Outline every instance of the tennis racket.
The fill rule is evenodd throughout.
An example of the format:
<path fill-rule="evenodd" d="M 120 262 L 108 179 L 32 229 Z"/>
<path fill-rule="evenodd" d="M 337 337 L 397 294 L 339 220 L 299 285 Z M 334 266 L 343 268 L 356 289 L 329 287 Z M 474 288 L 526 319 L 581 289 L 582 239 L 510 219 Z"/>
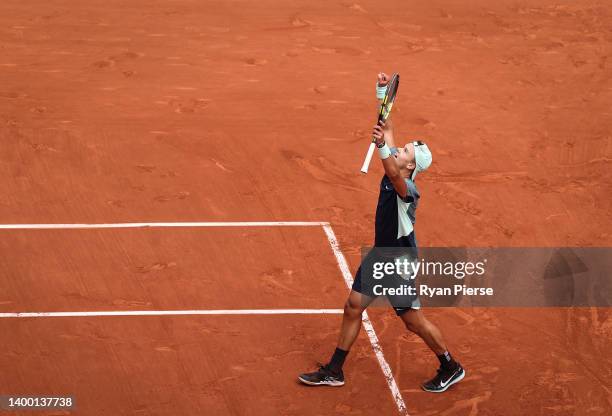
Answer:
<path fill-rule="evenodd" d="M 394 73 L 391 78 L 387 86 L 387 90 L 379 109 L 378 122 L 385 122 L 389 116 L 396 97 L 399 84 L 399 74 Z M 371 142 L 363 164 L 361 170 L 362 173 L 367 173 L 376 146 L 374 137 Z"/>

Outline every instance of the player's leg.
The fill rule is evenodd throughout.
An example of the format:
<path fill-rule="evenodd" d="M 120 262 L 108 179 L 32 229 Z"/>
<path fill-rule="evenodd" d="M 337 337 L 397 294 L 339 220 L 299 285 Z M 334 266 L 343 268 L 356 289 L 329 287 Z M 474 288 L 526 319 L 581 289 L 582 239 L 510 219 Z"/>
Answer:
<path fill-rule="evenodd" d="M 418 309 L 395 309 L 404 323 L 407 329 L 419 336 L 437 356 L 440 362 L 440 367 L 435 377 L 423 384 L 422 388 L 427 391 L 434 392 L 444 392 L 447 388 L 463 379 L 465 375 L 465 371 L 459 363 L 455 361 L 448 351 L 440 330 L 424 316 L 422 310 Z"/>
<path fill-rule="evenodd" d="M 363 312 L 372 301 L 374 299 L 361 293 L 361 268 L 359 268 L 355 276 L 354 284 L 347 300 L 345 303 L 343 317 L 338 342 L 335 350 L 328 363 L 320 367 L 316 372 L 302 374 L 297 378 L 303 383 L 309 385 L 319 385 L 340 386 L 344 385 L 344 377 L 342 369 L 345 360 L 351 347 L 355 341 L 359 333 L 361 326 L 361 320 Z"/>
<path fill-rule="evenodd" d="M 344 375 L 342 369 L 346 358 L 351 347 L 357 338 L 361 327 L 361 320 L 363 312 L 373 299 L 356 291 L 352 289 L 345 304 L 343 318 L 338 342 L 337 346 L 328 363 L 320 367 L 316 372 L 302 374 L 297 378 L 304 384 L 317 386 L 321 385 L 338 386 L 344 385 Z"/>
<path fill-rule="evenodd" d="M 425 317 L 421 309 L 407 309 L 400 317 L 407 329 L 422 338 L 429 348 L 438 356 L 447 351 L 445 342 L 439 329 Z"/>
<path fill-rule="evenodd" d="M 352 289 L 344 306 L 343 320 L 342 323 L 337 348 L 338 349 L 348 352 L 358 336 L 361 326 L 363 312 L 371 302 L 372 298 L 366 296 Z"/>

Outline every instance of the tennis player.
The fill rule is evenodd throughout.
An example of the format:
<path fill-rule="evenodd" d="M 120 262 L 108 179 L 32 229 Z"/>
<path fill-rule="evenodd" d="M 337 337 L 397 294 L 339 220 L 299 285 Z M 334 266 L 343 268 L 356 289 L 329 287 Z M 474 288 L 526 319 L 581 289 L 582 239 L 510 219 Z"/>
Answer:
<path fill-rule="evenodd" d="M 418 141 L 411 142 L 402 147 L 395 146 L 392 124 L 390 118 L 386 124 L 380 123 L 374 127 L 373 133 L 385 173 L 380 184 L 380 189 L 375 219 L 375 247 L 417 247 L 414 230 L 415 214 L 420 196 L 415 183 L 416 175 L 430 167 L 432 159 L 431 152 L 425 143 Z M 343 371 L 343 365 L 348 354 L 360 331 L 362 314 L 369 304 L 374 300 L 362 286 L 361 266 L 356 273 L 353 286 L 345 305 L 339 339 L 335 350 L 329 362 L 314 372 L 299 375 L 298 379 L 305 384 L 313 386 L 343 386 L 345 382 Z M 464 378 L 465 371 L 449 352 L 439 329 L 424 316 L 418 298 L 414 298 L 406 307 L 394 306 L 395 312 L 404 323 L 407 329 L 419 336 L 436 355 L 440 363 L 437 373 L 432 379 L 422 384 L 422 389 L 429 392 L 444 392 L 451 386 Z M 389 77 L 384 73 L 379 73 L 377 85 L 377 98 L 383 99 Z"/>

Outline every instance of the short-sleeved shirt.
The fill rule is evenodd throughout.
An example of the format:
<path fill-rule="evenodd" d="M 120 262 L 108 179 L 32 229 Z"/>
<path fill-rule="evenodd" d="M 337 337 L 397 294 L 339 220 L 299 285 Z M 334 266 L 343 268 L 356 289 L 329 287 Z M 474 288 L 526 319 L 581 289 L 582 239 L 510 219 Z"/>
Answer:
<path fill-rule="evenodd" d="M 375 247 L 417 247 L 414 231 L 415 215 L 420 195 L 415 184 L 411 179 L 405 178 L 407 189 L 407 194 L 405 198 L 401 198 L 396 192 L 390 179 L 385 174 L 381 181 L 375 220 Z"/>

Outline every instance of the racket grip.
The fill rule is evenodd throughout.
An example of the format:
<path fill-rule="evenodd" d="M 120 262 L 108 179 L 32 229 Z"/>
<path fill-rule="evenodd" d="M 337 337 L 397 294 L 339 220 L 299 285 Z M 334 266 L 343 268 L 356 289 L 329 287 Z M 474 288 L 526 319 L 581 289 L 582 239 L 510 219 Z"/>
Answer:
<path fill-rule="evenodd" d="M 368 172 L 369 167 L 376 145 L 374 141 L 373 140 L 370 144 L 366 157 L 363 164 L 361 168 L 361 172 L 365 174 Z"/>

